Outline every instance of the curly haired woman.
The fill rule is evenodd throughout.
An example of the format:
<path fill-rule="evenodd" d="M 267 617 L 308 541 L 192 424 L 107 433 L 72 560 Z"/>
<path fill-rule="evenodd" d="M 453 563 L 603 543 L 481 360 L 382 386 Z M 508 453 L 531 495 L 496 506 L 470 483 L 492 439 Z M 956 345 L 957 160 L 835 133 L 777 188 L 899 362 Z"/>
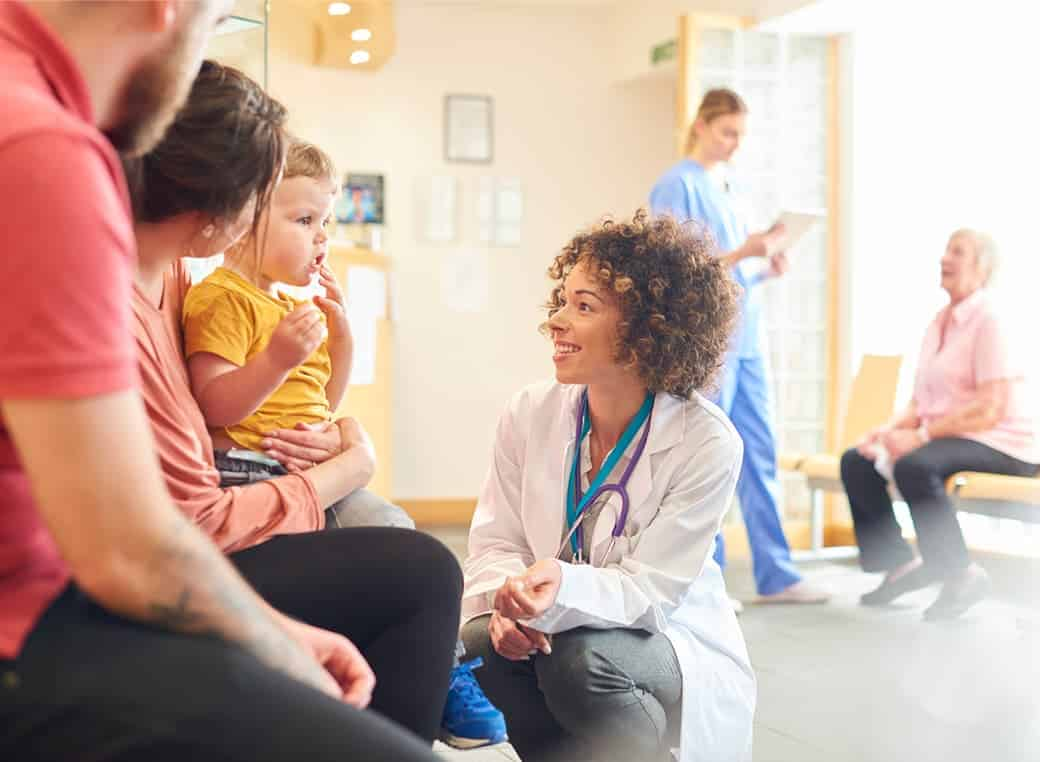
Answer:
<path fill-rule="evenodd" d="M 553 340 L 556 380 L 527 387 L 513 398 L 499 422 L 492 462 L 471 527 L 463 604 L 463 638 L 468 653 L 486 661 L 478 681 L 506 716 L 512 742 L 525 762 L 552 760 L 665 760 L 677 745 L 681 762 L 749 759 L 755 692 L 753 672 L 712 551 L 716 532 L 733 494 L 741 463 L 742 443 L 726 417 L 699 392 L 710 386 L 723 361 L 737 308 L 737 287 L 704 238 L 666 217 L 651 220 L 641 211 L 629 222 L 608 221 L 573 238 L 548 270 L 555 283 L 543 329 Z"/>

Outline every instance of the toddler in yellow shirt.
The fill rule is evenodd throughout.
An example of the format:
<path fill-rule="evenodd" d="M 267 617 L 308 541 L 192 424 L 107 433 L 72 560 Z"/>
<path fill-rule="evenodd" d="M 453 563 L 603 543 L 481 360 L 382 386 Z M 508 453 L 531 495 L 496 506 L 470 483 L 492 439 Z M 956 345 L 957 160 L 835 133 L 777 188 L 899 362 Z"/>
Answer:
<path fill-rule="evenodd" d="M 273 193 L 269 209 L 257 230 L 225 255 L 224 265 L 187 292 L 183 313 L 184 344 L 193 390 L 218 450 L 260 450 L 263 437 L 274 429 L 293 429 L 297 424 L 328 422 L 345 394 L 352 362 L 353 345 L 342 292 L 326 262 L 328 247 L 326 230 L 337 191 L 334 166 L 328 156 L 314 145 L 295 141 L 288 150 L 283 178 Z M 278 285 L 307 286 L 316 278 L 327 294 L 306 302 L 281 293 Z M 271 461 L 272 473 L 284 473 Z"/>

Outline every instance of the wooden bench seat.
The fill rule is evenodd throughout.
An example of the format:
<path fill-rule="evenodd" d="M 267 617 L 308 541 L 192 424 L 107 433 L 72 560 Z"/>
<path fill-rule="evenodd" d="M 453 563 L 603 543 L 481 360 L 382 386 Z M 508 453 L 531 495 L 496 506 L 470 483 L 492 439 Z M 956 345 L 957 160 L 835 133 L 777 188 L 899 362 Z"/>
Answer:
<path fill-rule="evenodd" d="M 973 472 L 961 472 L 947 479 L 947 490 L 960 510 L 1033 523 L 1040 523 L 1040 478 L 1010 476 Z"/>

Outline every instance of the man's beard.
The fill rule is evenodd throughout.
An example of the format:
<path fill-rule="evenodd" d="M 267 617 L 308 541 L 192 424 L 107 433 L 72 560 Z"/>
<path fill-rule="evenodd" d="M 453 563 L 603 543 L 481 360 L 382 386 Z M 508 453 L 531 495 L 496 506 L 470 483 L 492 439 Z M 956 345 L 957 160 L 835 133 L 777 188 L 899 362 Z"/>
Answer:
<path fill-rule="evenodd" d="M 118 124 L 106 131 L 106 136 L 118 151 L 130 157 L 144 155 L 158 144 L 186 99 L 201 65 L 201 54 L 192 55 L 194 36 L 183 27 L 171 41 L 169 46 L 141 63 L 129 78 L 121 97 L 121 112 Z"/>

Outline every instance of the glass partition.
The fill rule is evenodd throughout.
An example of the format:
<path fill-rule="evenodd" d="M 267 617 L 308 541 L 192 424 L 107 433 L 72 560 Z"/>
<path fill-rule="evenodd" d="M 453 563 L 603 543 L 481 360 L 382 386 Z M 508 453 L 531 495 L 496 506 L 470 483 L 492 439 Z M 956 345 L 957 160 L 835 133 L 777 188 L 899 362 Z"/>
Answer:
<path fill-rule="evenodd" d="M 268 78 L 268 36 L 267 32 L 268 4 L 267 0 L 236 0 L 230 17 L 220 25 L 207 50 L 208 57 L 238 68 L 266 87 Z"/>

